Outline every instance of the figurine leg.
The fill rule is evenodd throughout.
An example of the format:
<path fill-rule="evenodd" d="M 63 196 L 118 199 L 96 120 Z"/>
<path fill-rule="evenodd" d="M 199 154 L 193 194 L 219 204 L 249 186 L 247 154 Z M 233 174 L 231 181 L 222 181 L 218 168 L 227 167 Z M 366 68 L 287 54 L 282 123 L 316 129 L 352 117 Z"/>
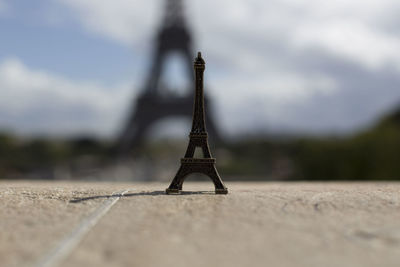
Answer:
<path fill-rule="evenodd" d="M 183 182 L 186 175 L 183 166 L 181 166 L 178 171 L 170 185 L 166 190 L 166 193 L 169 194 L 179 194 L 182 189 Z"/>
<path fill-rule="evenodd" d="M 228 190 L 223 183 L 216 169 L 215 165 L 214 164 L 207 175 L 212 179 L 215 187 L 215 193 L 218 194 L 228 194 Z"/>

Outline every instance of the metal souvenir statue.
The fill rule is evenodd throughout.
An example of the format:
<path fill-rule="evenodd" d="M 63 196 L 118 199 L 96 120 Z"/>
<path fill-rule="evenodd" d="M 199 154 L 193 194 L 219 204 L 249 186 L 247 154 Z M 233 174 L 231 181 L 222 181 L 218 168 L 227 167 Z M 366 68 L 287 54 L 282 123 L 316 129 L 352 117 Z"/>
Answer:
<path fill-rule="evenodd" d="M 205 68 L 205 63 L 199 51 L 194 63 L 195 79 L 195 88 L 194 103 L 192 129 L 189 135 L 190 138 L 187 150 L 185 156 L 181 160 L 181 165 L 175 177 L 166 191 L 167 194 L 178 194 L 182 191 L 182 187 L 185 177 L 193 173 L 201 173 L 210 177 L 214 184 L 216 194 L 227 194 L 228 190 L 223 183 L 219 175 L 215 165 L 216 159 L 212 158 L 208 143 L 208 134 L 206 130 L 205 120 L 204 97 L 203 76 Z M 201 147 L 204 158 L 194 158 L 194 154 L 197 147 Z"/>

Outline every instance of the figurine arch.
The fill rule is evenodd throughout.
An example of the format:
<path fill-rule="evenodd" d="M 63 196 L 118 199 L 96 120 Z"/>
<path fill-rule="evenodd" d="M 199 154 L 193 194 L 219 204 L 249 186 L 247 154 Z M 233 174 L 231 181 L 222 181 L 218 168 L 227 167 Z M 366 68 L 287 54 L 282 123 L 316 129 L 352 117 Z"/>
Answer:
<path fill-rule="evenodd" d="M 204 164 L 198 162 L 199 159 L 195 159 L 195 161 L 184 163 L 181 162 L 181 166 L 178 171 L 176 176 L 180 179 L 174 179 L 167 191 L 168 194 L 178 194 L 182 191 L 183 183 L 189 175 L 194 174 L 203 174 L 209 177 L 212 181 L 215 187 L 215 194 L 226 194 L 228 193 L 227 189 L 222 182 L 218 173 L 215 167 L 215 161 L 210 164 L 208 162 L 204 162 Z M 192 163 L 197 162 L 194 164 Z"/>

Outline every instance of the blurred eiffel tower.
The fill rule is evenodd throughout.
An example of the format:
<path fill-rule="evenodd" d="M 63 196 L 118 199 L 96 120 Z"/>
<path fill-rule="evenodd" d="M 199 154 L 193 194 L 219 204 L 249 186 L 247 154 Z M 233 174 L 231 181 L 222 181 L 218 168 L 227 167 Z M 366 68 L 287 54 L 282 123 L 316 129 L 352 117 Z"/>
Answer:
<path fill-rule="evenodd" d="M 184 18 L 182 0 L 166 0 L 166 8 L 164 18 L 156 39 L 154 56 L 150 72 L 143 91 L 139 96 L 128 120 L 126 125 L 117 141 L 117 150 L 122 155 L 127 154 L 130 150 L 141 146 L 145 138 L 146 133 L 150 127 L 156 122 L 167 117 L 186 117 L 190 120 L 192 116 L 193 108 L 193 100 L 194 88 L 190 88 L 185 95 L 181 96 L 166 89 L 161 80 L 161 76 L 167 56 L 172 53 L 177 53 L 182 55 L 185 61 L 185 67 L 190 81 L 194 80 L 194 75 L 192 65 L 192 59 L 194 55 L 192 49 L 192 40 L 190 32 L 187 27 Z M 220 138 L 212 117 L 206 114 L 207 129 L 214 142 L 218 142 Z M 205 104 L 208 111 L 210 110 L 209 101 L 205 96 Z"/>

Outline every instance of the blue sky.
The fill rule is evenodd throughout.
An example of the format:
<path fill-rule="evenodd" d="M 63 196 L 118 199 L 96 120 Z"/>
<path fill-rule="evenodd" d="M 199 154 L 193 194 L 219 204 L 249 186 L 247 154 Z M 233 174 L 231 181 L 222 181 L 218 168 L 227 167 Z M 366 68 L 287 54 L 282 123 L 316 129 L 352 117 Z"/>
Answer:
<path fill-rule="evenodd" d="M 11 57 L 17 57 L 28 66 L 60 73 L 72 79 L 101 79 L 106 82 L 116 82 L 126 78 L 135 67 L 132 49 L 128 46 L 87 32 L 72 18 L 72 14 L 66 10 L 49 1 L 27 1 L 16 0 L 6 2 L 8 9 L 1 18 L 0 31 L 4 37 L 0 45 L 0 59 L 5 59 Z M 51 18 L 57 12 L 62 12 L 58 22 Z"/>
<path fill-rule="evenodd" d="M 215 111 L 221 127 L 229 136 L 262 131 L 271 132 L 298 132 L 312 134 L 351 133 L 373 124 L 377 119 L 400 103 L 399 77 L 400 67 L 400 2 L 393 0 L 355 0 L 330 2 L 313 0 L 274 0 L 270 1 L 256 0 L 243 1 L 235 0 L 193 0 L 186 3 L 187 18 L 195 39 L 194 50 L 201 49 L 207 61 L 206 81 L 215 104 Z M 151 57 L 152 39 L 159 24 L 164 0 L 158 0 L 84 0 L 0 0 L 0 128 L 21 134 L 72 135 L 85 133 L 111 137 L 117 133 L 143 84 Z M 180 74 L 179 60 L 175 60 L 167 71 L 166 82 L 173 85 L 185 83 Z"/>

